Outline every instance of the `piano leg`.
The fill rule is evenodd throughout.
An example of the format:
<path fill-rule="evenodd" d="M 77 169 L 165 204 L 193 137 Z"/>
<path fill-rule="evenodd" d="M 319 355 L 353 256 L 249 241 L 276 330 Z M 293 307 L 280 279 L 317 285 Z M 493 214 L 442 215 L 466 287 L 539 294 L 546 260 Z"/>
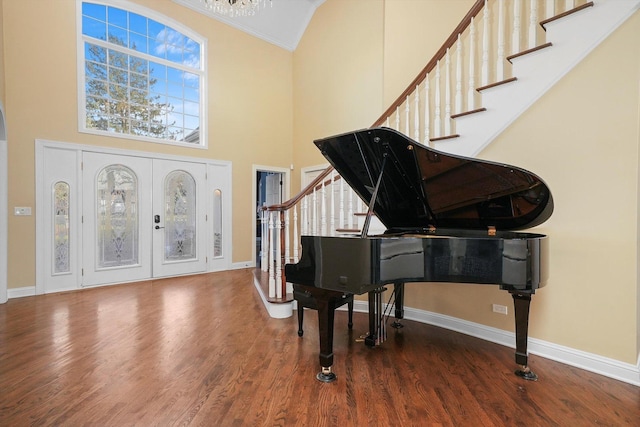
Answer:
<path fill-rule="evenodd" d="M 365 344 L 369 347 L 374 347 L 385 341 L 386 337 L 386 332 L 384 322 L 384 315 L 382 307 L 382 295 L 386 288 L 380 287 L 368 293 L 369 325 L 369 333 L 365 340 Z"/>
<path fill-rule="evenodd" d="M 395 299 L 394 303 L 395 309 L 395 316 L 396 320 L 392 323 L 392 327 L 398 329 L 403 328 L 404 325 L 398 321 L 404 318 L 404 282 L 399 282 L 394 284 Z"/>
<path fill-rule="evenodd" d="M 521 366 L 521 369 L 516 370 L 515 374 L 527 380 L 535 381 L 538 379 L 537 375 L 530 370 L 528 366 L 528 356 L 527 352 L 528 336 L 528 325 L 529 311 L 532 293 L 514 291 L 510 291 L 514 301 L 515 324 L 516 334 L 516 346 L 515 359 L 517 364 Z"/>

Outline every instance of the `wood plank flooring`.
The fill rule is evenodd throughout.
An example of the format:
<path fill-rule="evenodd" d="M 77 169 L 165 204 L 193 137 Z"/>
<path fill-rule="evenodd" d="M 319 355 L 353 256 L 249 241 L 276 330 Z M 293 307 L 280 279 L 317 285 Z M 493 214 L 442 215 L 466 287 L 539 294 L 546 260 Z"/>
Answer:
<path fill-rule="evenodd" d="M 318 369 L 317 317 L 310 311 L 305 317 L 305 336 L 297 337 L 296 316 L 286 319 L 269 318 L 252 283 L 251 269 L 153 281 L 11 300 L 0 306 L 0 426 L 246 426 L 601 426 L 640 426 L 640 388 L 532 355 L 530 364 L 541 380 L 529 383 L 513 375 L 513 349 L 408 320 L 400 331 L 390 330 L 388 342 L 371 350 L 355 340 L 368 328 L 365 313 L 355 313 L 352 333 L 346 328 L 346 312 L 337 312 L 334 352 L 337 381 L 327 385 L 314 380 Z"/>

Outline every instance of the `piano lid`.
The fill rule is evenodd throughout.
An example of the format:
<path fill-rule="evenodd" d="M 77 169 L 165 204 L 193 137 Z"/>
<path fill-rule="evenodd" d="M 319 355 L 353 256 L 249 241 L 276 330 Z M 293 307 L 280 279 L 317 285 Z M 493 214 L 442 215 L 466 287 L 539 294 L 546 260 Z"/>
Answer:
<path fill-rule="evenodd" d="M 372 197 L 386 155 L 387 160 L 373 211 L 389 231 L 419 230 L 433 226 L 439 228 L 483 229 L 494 227 L 498 230 L 515 230 L 529 228 L 542 223 L 551 216 L 553 209 L 553 200 L 549 189 L 539 177 L 521 168 L 439 152 L 416 142 L 395 130 L 387 128 L 371 128 L 313 141 L 325 157 L 367 205 Z"/>

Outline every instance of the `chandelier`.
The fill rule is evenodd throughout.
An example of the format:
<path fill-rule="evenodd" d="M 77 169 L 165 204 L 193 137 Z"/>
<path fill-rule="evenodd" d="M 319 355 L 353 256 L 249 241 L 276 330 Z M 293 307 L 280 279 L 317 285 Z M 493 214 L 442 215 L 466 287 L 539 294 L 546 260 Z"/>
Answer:
<path fill-rule="evenodd" d="M 271 0 L 201 0 L 204 3 L 205 7 L 212 11 L 223 15 L 232 17 L 241 16 L 247 16 L 254 15 L 260 8 L 265 6 L 268 1 L 271 6 Z"/>

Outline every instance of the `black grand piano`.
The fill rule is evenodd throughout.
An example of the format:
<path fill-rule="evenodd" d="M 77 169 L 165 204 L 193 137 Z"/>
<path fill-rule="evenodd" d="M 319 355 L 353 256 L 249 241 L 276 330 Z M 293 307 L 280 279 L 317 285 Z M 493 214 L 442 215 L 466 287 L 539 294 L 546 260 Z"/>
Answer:
<path fill-rule="evenodd" d="M 384 341 L 385 329 L 381 296 L 386 284 L 393 287 L 395 318 L 403 319 L 404 284 L 408 282 L 446 282 L 496 285 L 513 295 L 516 333 L 516 374 L 530 380 L 538 379 L 528 366 L 527 346 L 529 307 L 532 295 L 547 279 L 547 239 L 546 235 L 514 231 L 539 225 L 549 218 L 553 210 L 553 200 L 549 189 L 538 176 L 517 167 L 443 153 L 424 146 L 396 131 L 386 128 L 371 128 L 315 141 L 316 145 L 331 164 L 370 208 L 361 236 L 301 236 L 302 255 L 298 263 L 285 265 L 286 281 L 293 283 L 294 293 L 312 298 L 319 317 L 321 372 L 316 376 L 320 381 L 331 382 L 337 377 L 332 373 L 334 310 L 350 295 L 368 293 L 369 311 L 369 332 L 364 342 L 370 347 Z M 374 213 L 387 230 L 381 235 L 368 236 L 369 220 Z"/>

